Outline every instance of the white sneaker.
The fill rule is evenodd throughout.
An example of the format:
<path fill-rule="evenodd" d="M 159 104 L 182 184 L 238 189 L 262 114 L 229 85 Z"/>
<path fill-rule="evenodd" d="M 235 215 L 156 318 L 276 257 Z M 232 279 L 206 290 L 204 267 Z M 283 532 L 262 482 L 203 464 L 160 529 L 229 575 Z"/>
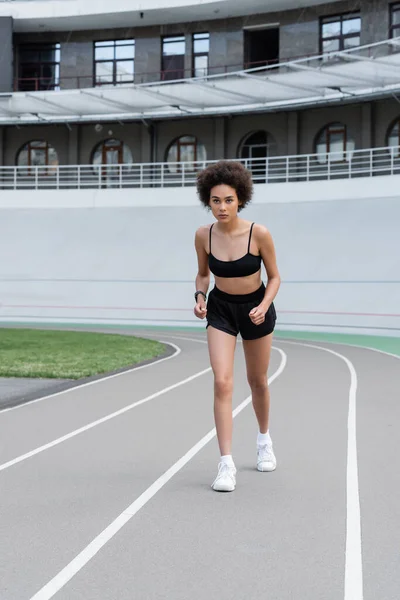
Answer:
<path fill-rule="evenodd" d="M 275 470 L 277 463 L 275 455 L 273 451 L 272 440 L 268 443 L 263 445 L 257 445 L 257 467 L 258 471 L 265 472 L 270 472 Z"/>
<path fill-rule="evenodd" d="M 236 469 L 234 465 L 230 465 L 224 462 L 220 462 L 218 466 L 218 473 L 216 478 L 211 487 L 214 491 L 227 492 L 234 491 L 236 484 Z"/>

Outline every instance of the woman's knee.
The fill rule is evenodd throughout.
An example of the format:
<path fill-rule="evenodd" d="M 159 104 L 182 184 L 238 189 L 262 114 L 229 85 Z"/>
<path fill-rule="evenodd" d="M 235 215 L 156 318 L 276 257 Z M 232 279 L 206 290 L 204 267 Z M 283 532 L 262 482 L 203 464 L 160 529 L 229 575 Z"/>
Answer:
<path fill-rule="evenodd" d="M 233 388 L 233 378 L 230 376 L 216 375 L 214 379 L 214 387 L 216 395 L 221 396 L 227 396 L 232 394 Z"/>
<path fill-rule="evenodd" d="M 248 382 L 252 392 L 260 392 L 258 393 L 266 392 L 268 389 L 268 385 L 267 376 L 265 375 L 248 375 Z"/>

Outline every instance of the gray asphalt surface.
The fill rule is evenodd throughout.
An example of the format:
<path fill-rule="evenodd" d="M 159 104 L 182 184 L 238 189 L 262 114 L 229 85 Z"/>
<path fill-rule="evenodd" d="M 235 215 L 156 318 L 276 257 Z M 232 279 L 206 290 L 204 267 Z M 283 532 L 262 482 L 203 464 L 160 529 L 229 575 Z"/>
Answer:
<path fill-rule="evenodd" d="M 67 387 L 71 380 L 59 379 L 16 378 L 11 377 L 9 378 L 0 378 L 0 410 L 19 403 L 23 403 L 32 399 L 48 393 L 56 392 Z"/>
<path fill-rule="evenodd" d="M 238 471 L 236 492 L 221 495 L 210 490 L 218 462 L 217 440 L 213 438 L 142 507 L 54 596 L 67 600 L 162 600 L 257 599 L 262 596 L 271 600 L 332 600 L 344 598 L 346 519 L 347 420 L 349 400 L 350 372 L 343 360 L 317 348 L 276 339 L 275 345 L 287 354 L 287 366 L 271 386 L 272 401 L 271 430 L 279 466 L 274 473 L 258 473 L 255 468 L 256 421 L 250 404 L 234 421 L 234 457 Z M 183 351 L 174 358 L 114 377 L 0 414 L 0 600 L 29 600 L 59 573 L 154 482 L 213 428 L 212 401 L 213 379 L 210 371 L 111 419 L 4 469 L 5 463 L 210 367 L 204 334 L 152 334 L 148 335 L 176 343 Z M 323 343 L 323 347 L 338 351 L 352 362 L 357 374 L 357 436 L 364 589 L 364 600 L 399 600 L 400 583 L 398 526 L 400 477 L 396 425 L 399 415 L 400 360 L 364 349 Z M 234 407 L 239 405 L 250 393 L 246 380 L 242 347 L 238 345 L 235 369 Z M 269 376 L 281 365 L 281 354 L 273 350 Z"/>
<path fill-rule="evenodd" d="M 25 378 L 7 377 L 0 377 L 0 411 L 12 407 L 49 395 L 57 393 L 76 386 L 102 378 L 102 374 L 89 377 L 78 380 L 68 379 Z M 120 330 L 112 330 L 99 327 L 92 331 L 121 334 Z M 132 369 L 129 367 L 124 367 L 113 372 L 117 373 Z M 167 345 L 165 355 L 173 353 L 173 349 Z M 134 335 L 131 329 L 124 331 L 124 335 Z M 140 364 L 150 363 L 153 360 L 147 360 Z M 77 331 L 76 328 L 71 328 L 72 331 Z M 54 329 L 54 326 L 47 328 Z"/>

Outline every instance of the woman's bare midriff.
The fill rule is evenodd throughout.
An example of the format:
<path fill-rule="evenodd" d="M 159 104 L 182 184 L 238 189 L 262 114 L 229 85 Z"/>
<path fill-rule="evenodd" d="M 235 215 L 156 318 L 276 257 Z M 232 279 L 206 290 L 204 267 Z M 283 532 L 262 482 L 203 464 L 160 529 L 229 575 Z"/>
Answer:
<path fill-rule="evenodd" d="M 235 278 L 227 278 L 215 277 L 215 284 L 218 289 L 226 293 L 234 295 L 249 294 L 259 289 L 262 283 L 261 276 L 261 270 L 256 273 L 248 276 Z"/>

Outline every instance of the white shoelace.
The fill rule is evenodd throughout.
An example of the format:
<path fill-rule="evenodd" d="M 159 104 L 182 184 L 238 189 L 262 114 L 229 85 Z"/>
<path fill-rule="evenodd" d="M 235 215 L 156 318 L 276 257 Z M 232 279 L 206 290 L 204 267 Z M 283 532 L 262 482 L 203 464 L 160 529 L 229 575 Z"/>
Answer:
<path fill-rule="evenodd" d="M 218 466 L 218 473 L 214 483 L 221 477 L 226 476 L 230 477 L 234 483 L 235 467 L 224 462 L 220 462 Z"/>
<path fill-rule="evenodd" d="M 258 462 L 269 461 L 273 462 L 275 460 L 273 452 L 272 445 L 267 444 L 258 446 Z"/>

